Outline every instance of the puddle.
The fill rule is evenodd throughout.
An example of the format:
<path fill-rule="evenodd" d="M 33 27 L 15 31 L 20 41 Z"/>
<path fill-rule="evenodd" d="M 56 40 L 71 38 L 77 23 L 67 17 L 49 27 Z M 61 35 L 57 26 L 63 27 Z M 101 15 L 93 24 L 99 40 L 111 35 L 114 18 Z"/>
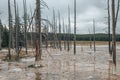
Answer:
<path fill-rule="evenodd" d="M 109 54 L 107 53 L 107 49 L 105 52 L 101 50 L 101 51 L 98 52 L 97 50 L 96 54 L 95 67 L 95 72 L 94 69 L 94 63 L 93 65 L 94 60 L 93 55 L 87 54 L 85 54 L 88 50 L 89 46 L 88 47 L 84 47 L 84 52 L 81 52 L 81 48 L 80 50 L 78 46 L 76 57 L 73 54 L 72 48 L 70 52 L 65 51 L 57 52 L 57 50 L 48 49 L 50 53 L 48 54 L 46 50 L 44 48 L 44 53 L 42 58 L 43 58 L 40 63 L 40 64 L 44 66 L 40 68 L 28 68 L 28 65 L 31 65 L 35 63 L 35 58 L 33 57 L 22 58 L 20 61 L 21 62 L 2 62 L 2 64 L 0 64 L 0 80 L 35 80 L 107 80 L 108 76 L 108 62 Z M 112 79 L 114 80 L 118 80 L 120 79 L 118 76 L 117 79 Z M 116 69 L 120 69 L 120 64 L 119 66 L 117 65 L 118 68 Z M 74 61 L 74 56 L 77 59 L 75 60 Z M 119 59 L 120 55 L 117 56 Z M 102 47 L 101 45 L 100 49 Z M 102 50 L 104 47 L 103 45 L 103 47 Z M 91 52 L 92 54 L 92 51 Z M 51 58 L 52 57 L 54 58 Z"/>

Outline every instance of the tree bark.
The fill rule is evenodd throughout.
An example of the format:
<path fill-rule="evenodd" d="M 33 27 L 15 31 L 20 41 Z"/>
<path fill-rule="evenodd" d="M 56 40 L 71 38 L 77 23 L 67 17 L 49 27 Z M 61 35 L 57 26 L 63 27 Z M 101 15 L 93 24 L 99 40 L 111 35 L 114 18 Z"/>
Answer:
<path fill-rule="evenodd" d="M 14 0 L 15 13 L 15 46 L 17 57 L 16 55 L 16 60 L 19 61 L 19 54 L 18 41 L 18 37 L 19 31 L 18 26 L 19 28 L 18 15 L 18 10 L 16 6 L 16 0 Z"/>
<path fill-rule="evenodd" d="M 108 32 L 109 42 L 108 40 L 109 48 L 109 52 L 110 56 L 112 56 L 111 47 L 111 36 L 110 23 L 110 4 L 109 6 L 110 0 L 107 1 L 108 9 Z"/>
<path fill-rule="evenodd" d="M 113 62 L 116 68 L 116 33 L 115 20 L 115 2 L 116 1 L 112 0 L 112 46 L 113 58 Z"/>
<path fill-rule="evenodd" d="M 24 39 L 25 45 L 26 55 L 27 53 L 27 11 L 26 0 L 23 0 L 24 12 L 24 26 L 25 32 L 24 30 L 25 35 L 24 33 L 24 37 L 25 41 Z"/>
<path fill-rule="evenodd" d="M 12 39 L 12 31 L 11 33 L 12 29 L 12 18 L 11 11 L 10 0 L 8 0 L 8 12 L 9 20 L 8 18 L 9 22 L 8 20 L 9 24 L 9 42 L 8 55 L 10 61 L 11 59 L 11 51 Z"/>
<path fill-rule="evenodd" d="M 91 33 L 89 28 L 88 27 L 89 37 L 90 45 L 90 49 L 92 49 L 92 43 L 91 40 L 92 42 L 91 37 Z"/>
<path fill-rule="evenodd" d="M 0 18 L 0 51 L 2 48 L 2 23 Z"/>
<path fill-rule="evenodd" d="M 96 52 L 96 45 L 95 34 L 95 20 L 93 18 L 93 33 L 94 37 L 93 35 L 94 39 L 93 37 L 94 45 L 94 52 Z"/>
<path fill-rule="evenodd" d="M 41 58 L 42 54 L 42 39 L 41 26 L 41 6 L 40 5 L 41 1 L 40 0 L 36 0 L 36 15 L 35 19 L 36 31 L 36 59 L 37 63 Z M 37 47 L 38 47 L 38 48 L 37 49 Z"/>
<path fill-rule="evenodd" d="M 68 47 L 68 51 L 70 51 L 70 26 L 71 28 L 70 21 L 70 9 L 68 5 L 68 43 L 67 41 Z"/>
<path fill-rule="evenodd" d="M 62 50 L 61 43 L 61 19 L 60 12 L 58 12 L 59 18 L 59 44 L 60 52 Z"/>
<path fill-rule="evenodd" d="M 76 0 L 74 0 L 74 56 L 76 53 Z"/>

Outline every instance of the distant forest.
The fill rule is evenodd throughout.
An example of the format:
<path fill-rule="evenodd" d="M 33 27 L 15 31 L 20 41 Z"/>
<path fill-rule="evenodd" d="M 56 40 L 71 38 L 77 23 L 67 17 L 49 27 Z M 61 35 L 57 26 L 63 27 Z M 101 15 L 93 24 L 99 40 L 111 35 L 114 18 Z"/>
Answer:
<path fill-rule="evenodd" d="M 2 43 L 2 47 L 8 47 L 9 41 L 9 30 L 7 28 L 3 28 L 2 33 L 2 40 L 3 38 Z M 76 40 L 79 41 L 93 41 L 94 36 L 92 35 L 94 34 L 77 34 L 76 36 Z M 95 40 L 98 41 L 108 41 L 109 40 L 108 35 L 109 34 L 98 33 L 96 34 L 95 35 Z M 46 39 L 47 41 L 51 41 L 55 38 L 54 37 L 53 33 L 50 33 L 46 34 L 42 33 L 42 37 L 43 43 Z M 36 33 L 27 32 L 27 39 L 29 43 L 32 38 L 34 42 L 35 42 L 36 37 Z M 64 33 L 60 34 L 56 34 L 57 38 L 57 40 L 61 39 L 62 41 L 67 40 L 68 40 L 68 34 L 62 34 Z M 24 42 L 24 34 L 21 33 L 21 35 L 19 35 L 21 39 L 20 38 L 19 42 Z M 70 34 L 70 39 L 72 42 L 74 38 L 74 34 Z M 116 37 L 116 41 L 120 41 L 120 36 L 119 33 Z M 47 36 L 47 40 L 46 38 Z"/>

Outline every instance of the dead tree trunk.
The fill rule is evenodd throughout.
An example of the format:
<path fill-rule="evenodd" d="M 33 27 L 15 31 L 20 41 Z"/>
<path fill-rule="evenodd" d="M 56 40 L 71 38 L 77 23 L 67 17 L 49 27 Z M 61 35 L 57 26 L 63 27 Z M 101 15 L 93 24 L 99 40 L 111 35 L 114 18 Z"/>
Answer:
<path fill-rule="evenodd" d="M 74 0 L 74 56 L 76 53 L 76 0 Z"/>
<path fill-rule="evenodd" d="M 71 28 L 70 21 L 70 9 L 68 5 L 68 44 L 67 42 L 68 46 L 68 51 L 70 51 L 70 26 Z"/>
<path fill-rule="evenodd" d="M 57 32 L 58 34 L 58 28 L 57 24 L 58 22 L 56 18 L 55 19 L 55 40 L 56 48 L 59 48 L 58 43 L 59 45 L 58 37 Z"/>
<path fill-rule="evenodd" d="M 68 39 L 68 25 L 66 23 L 65 28 L 65 48 L 67 51 L 67 47 Z"/>
<path fill-rule="evenodd" d="M 2 23 L 0 18 L 0 51 L 2 48 Z"/>
<path fill-rule="evenodd" d="M 27 55 L 27 11 L 26 0 L 23 0 L 24 12 L 24 27 L 25 31 L 23 32 L 25 33 L 24 36 L 25 47 L 26 53 Z"/>
<path fill-rule="evenodd" d="M 16 57 L 17 62 L 19 59 L 19 54 L 18 41 L 18 32 L 19 34 L 18 26 L 19 28 L 18 19 L 18 13 L 16 5 L 16 0 L 14 0 L 15 13 L 15 47 L 17 56 Z"/>
<path fill-rule="evenodd" d="M 54 43 L 53 41 L 53 47 L 56 48 L 56 23 L 55 12 L 53 8 L 53 32 L 54 40 L 53 38 Z"/>
<path fill-rule="evenodd" d="M 113 62 L 116 68 L 116 33 L 115 30 L 116 32 L 115 28 L 116 30 L 115 23 L 115 2 L 116 1 L 112 0 L 112 46 L 113 58 Z"/>
<path fill-rule="evenodd" d="M 39 1 L 38 4 L 38 8 L 39 20 L 39 55 L 41 56 L 39 56 L 41 61 L 42 57 L 42 38 L 41 25 L 41 0 L 37 0 Z M 37 14 L 37 13 L 36 12 L 36 14 Z"/>
<path fill-rule="evenodd" d="M 61 19 L 60 12 L 58 12 L 59 18 L 59 37 L 58 35 L 59 39 L 59 44 L 60 52 L 62 50 L 61 43 Z"/>
<path fill-rule="evenodd" d="M 90 41 L 92 41 L 91 37 L 91 33 L 89 28 L 88 27 L 89 37 L 90 45 L 90 49 L 92 49 L 92 42 Z"/>
<path fill-rule="evenodd" d="M 110 31 L 111 33 L 110 28 L 110 4 L 109 6 L 110 0 L 107 1 L 108 9 L 108 31 L 109 43 L 108 41 L 109 47 L 109 52 L 110 56 L 112 56 L 111 47 L 111 36 Z"/>
<path fill-rule="evenodd" d="M 116 4 L 115 0 L 112 0 L 112 49 L 113 59 L 114 69 L 115 67 L 114 71 L 116 75 L 116 27 L 117 21 L 119 10 L 119 4 L 120 0 L 118 0 L 118 2 L 117 9 L 115 9 L 115 2 Z M 117 10 L 117 11 L 116 13 L 115 10 Z"/>
<path fill-rule="evenodd" d="M 8 20 L 9 24 L 9 42 L 8 55 L 10 61 L 11 59 L 11 51 L 12 39 L 12 18 L 11 11 L 10 0 L 8 0 L 8 12 L 9 20 L 8 18 L 9 22 Z"/>
<path fill-rule="evenodd" d="M 95 34 L 95 20 L 93 18 L 93 35 L 94 47 L 94 52 L 96 52 L 96 45 Z"/>
<path fill-rule="evenodd" d="M 41 6 L 40 5 L 41 1 L 40 0 L 36 0 L 36 15 L 35 19 L 36 31 L 36 62 L 37 62 L 41 59 L 42 51 L 42 39 L 41 26 Z"/>
<path fill-rule="evenodd" d="M 65 34 L 65 29 L 64 18 L 63 21 L 63 36 L 64 46 L 64 50 L 66 50 L 66 46 L 65 39 L 66 35 Z"/>
<path fill-rule="evenodd" d="M 48 40 L 49 34 L 48 30 L 49 32 L 49 27 L 48 23 L 45 24 L 48 24 L 44 27 L 46 27 L 45 32 L 46 38 L 45 36 L 46 48 L 48 48 Z M 48 19 L 47 18 L 47 20 L 48 20 Z"/>

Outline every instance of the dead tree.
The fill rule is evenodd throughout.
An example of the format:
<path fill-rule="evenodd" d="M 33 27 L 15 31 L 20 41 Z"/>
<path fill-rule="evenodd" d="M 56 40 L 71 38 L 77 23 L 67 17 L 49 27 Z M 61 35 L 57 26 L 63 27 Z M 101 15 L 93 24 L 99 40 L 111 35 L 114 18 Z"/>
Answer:
<path fill-rule="evenodd" d="M 94 52 L 96 52 L 96 45 L 95 34 L 95 20 L 93 18 L 93 35 L 94 47 Z"/>
<path fill-rule="evenodd" d="M 10 61 L 11 59 L 11 52 L 12 40 L 12 18 L 11 11 L 10 0 L 8 0 L 8 12 L 9 20 L 8 18 L 9 22 L 8 20 L 9 24 L 9 42 L 8 55 Z"/>
<path fill-rule="evenodd" d="M 31 19 L 27 20 L 29 21 L 28 27 L 26 32 L 29 32 L 30 28 L 31 30 L 31 39 L 32 51 L 34 47 L 34 43 L 33 45 L 34 42 L 33 40 L 34 34 L 33 33 L 35 30 L 33 22 L 35 16 L 36 10 L 36 8 L 32 14 L 32 9 L 30 5 L 30 7 Z M 26 35 L 26 37 L 27 37 L 27 36 Z"/>
<path fill-rule="evenodd" d="M 108 11 L 108 35 L 109 39 L 108 43 L 109 45 L 109 52 L 110 56 L 112 56 L 111 47 L 111 33 L 110 26 L 111 28 L 110 23 L 110 7 L 109 3 L 110 5 L 110 0 L 107 1 Z"/>
<path fill-rule="evenodd" d="M 68 48 L 68 52 L 70 49 L 70 26 L 71 28 L 70 21 L 70 7 L 68 5 L 68 40 L 67 44 Z"/>
<path fill-rule="evenodd" d="M 76 53 L 76 0 L 74 0 L 74 56 Z"/>
<path fill-rule="evenodd" d="M 53 42 L 53 47 L 56 48 L 56 41 L 57 43 L 56 38 L 56 18 L 54 8 L 53 11 L 53 37 L 54 35 Z"/>
<path fill-rule="evenodd" d="M 64 18 L 63 21 L 63 36 L 64 46 L 64 50 L 66 50 L 66 44 L 65 37 L 66 37 L 65 33 L 65 29 Z"/>
<path fill-rule="evenodd" d="M 24 36 L 24 40 L 25 44 L 24 43 L 26 52 L 27 55 L 27 11 L 26 0 L 23 0 L 24 12 L 24 30 L 25 28 L 24 34 L 25 32 Z"/>
<path fill-rule="evenodd" d="M 91 33 L 89 28 L 88 27 L 89 37 L 90 45 L 90 49 L 92 49 L 92 42 L 90 41 L 92 41 L 91 37 Z"/>
<path fill-rule="evenodd" d="M 119 9 L 119 4 L 120 0 L 118 0 L 117 7 L 117 9 L 115 9 L 115 2 L 116 4 L 115 0 L 112 0 L 112 48 L 113 62 L 115 70 L 116 73 L 116 26 L 118 17 Z M 116 10 L 118 11 L 115 11 Z"/>
<path fill-rule="evenodd" d="M 48 47 L 48 43 L 49 31 L 48 33 L 49 29 L 49 25 L 46 21 L 45 30 L 45 38 L 46 50 Z M 48 18 L 47 19 L 48 21 Z"/>
<path fill-rule="evenodd" d="M 50 40 L 50 44 L 53 49 L 54 47 L 54 30 L 53 23 L 53 19 L 50 21 L 52 21 L 50 27 L 51 28 L 50 31 L 51 35 Z"/>
<path fill-rule="evenodd" d="M 67 47 L 68 39 L 68 25 L 66 23 L 65 28 L 65 35 L 64 33 L 65 37 L 65 48 L 67 51 Z"/>
<path fill-rule="evenodd" d="M 60 12 L 58 10 L 59 20 L 59 37 L 58 35 L 59 39 L 59 44 L 60 52 L 62 50 L 61 43 L 61 19 Z"/>
<path fill-rule="evenodd" d="M 48 48 L 48 38 L 49 36 L 48 37 L 49 33 L 48 30 L 49 32 L 49 26 L 47 22 L 46 31 L 46 48 Z"/>
<path fill-rule="evenodd" d="M 42 39 L 41 26 L 41 5 L 40 7 L 41 1 L 40 0 L 36 0 L 36 12 L 35 16 L 36 14 L 35 18 L 36 32 L 36 55 L 35 59 L 36 57 L 35 61 L 37 62 L 41 59 L 42 51 Z"/>
<path fill-rule="evenodd" d="M 31 39 L 32 51 L 34 47 L 33 44 L 33 30 L 34 30 L 33 26 L 33 22 L 31 22 Z M 32 9 L 30 5 L 30 10 L 31 16 L 32 18 Z M 30 25 L 30 20 L 29 22 L 29 27 Z"/>
<path fill-rule="evenodd" d="M 55 40 L 56 48 L 60 48 L 59 47 L 58 34 L 57 35 L 58 32 L 58 24 L 57 26 L 58 22 L 56 18 L 55 19 Z"/>
<path fill-rule="evenodd" d="M 19 30 L 19 28 L 18 30 L 19 26 L 19 22 L 18 11 L 16 4 L 16 0 L 14 0 L 14 4 L 15 12 L 15 47 L 17 56 L 16 57 L 17 62 L 19 59 L 19 53 L 18 42 L 19 38 L 18 40 Z"/>
<path fill-rule="evenodd" d="M 1 20 L 1 18 L 0 21 L 0 51 L 2 48 L 2 26 L 3 28 Z"/>

